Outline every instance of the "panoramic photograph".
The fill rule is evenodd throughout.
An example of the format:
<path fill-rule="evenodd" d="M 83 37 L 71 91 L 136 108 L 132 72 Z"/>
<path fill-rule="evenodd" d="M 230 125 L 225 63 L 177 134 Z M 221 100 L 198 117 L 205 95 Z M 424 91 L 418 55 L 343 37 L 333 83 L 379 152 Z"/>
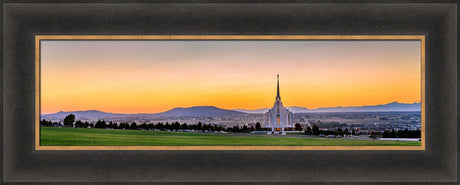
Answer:
<path fill-rule="evenodd" d="M 41 39 L 39 43 L 39 103 L 38 138 L 39 146 L 287 146 L 421 146 L 423 138 L 422 99 L 422 42 L 418 40 L 272 40 L 233 40 L 229 39 L 211 40 L 155 40 Z"/>

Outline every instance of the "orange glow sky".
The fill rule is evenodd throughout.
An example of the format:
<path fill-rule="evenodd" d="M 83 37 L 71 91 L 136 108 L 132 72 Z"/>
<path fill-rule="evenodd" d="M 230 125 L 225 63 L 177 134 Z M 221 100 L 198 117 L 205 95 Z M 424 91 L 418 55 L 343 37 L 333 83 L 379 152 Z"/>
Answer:
<path fill-rule="evenodd" d="M 177 107 L 184 107 L 210 105 L 226 109 L 250 109 L 267 108 L 272 106 L 276 95 L 276 74 L 280 74 L 280 93 L 284 106 L 300 106 L 312 109 L 322 107 L 374 105 L 395 102 L 408 103 L 421 102 L 421 58 L 419 41 L 41 41 L 41 113 L 52 113 L 60 111 L 95 110 L 118 113 L 154 113 L 161 112 Z"/>

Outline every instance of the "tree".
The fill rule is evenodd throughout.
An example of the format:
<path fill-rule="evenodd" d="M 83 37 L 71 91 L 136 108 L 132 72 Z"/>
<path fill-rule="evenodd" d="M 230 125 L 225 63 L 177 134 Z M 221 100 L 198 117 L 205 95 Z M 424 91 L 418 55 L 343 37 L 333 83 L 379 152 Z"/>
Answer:
<path fill-rule="evenodd" d="M 384 130 L 383 134 L 382 135 L 383 138 L 389 138 L 390 136 L 390 132 L 388 130 Z"/>
<path fill-rule="evenodd" d="M 399 137 L 404 138 L 409 138 L 409 132 L 407 128 L 405 129 L 404 129 L 401 136 Z"/>
<path fill-rule="evenodd" d="M 298 123 L 296 123 L 295 126 L 295 130 L 300 131 L 302 130 L 302 126 Z"/>
<path fill-rule="evenodd" d="M 245 124 L 242 129 L 242 132 L 248 132 L 248 128 Z"/>
<path fill-rule="evenodd" d="M 79 128 L 83 127 L 83 123 L 79 120 L 75 122 L 75 127 L 78 128 Z"/>
<path fill-rule="evenodd" d="M 343 136 L 343 130 L 340 128 L 339 127 L 336 133 L 336 135 L 338 135 Z"/>
<path fill-rule="evenodd" d="M 179 122 L 175 122 L 174 124 L 174 128 L 175 130 L 179 130 L 181 127 L 180 128 L 180 123 Z"/>
<path fill-rule="evenodd" d="M 392 138 L 396 138 L 396 133 L 394 129 L 392 129 L 392 131 L 390 133 L 389 137 Z"/>
<path fill-rule="evenodd" d="M 312 134 L 312 130 L 310 126 L 308 126 L 305 131 L 305 135 L 311 135 Z"/>
<path fill-rule="evenodd" d="M 207 124 L 203 124 L 202 129 L 202 131 L 208 130 L 208 125 Z"/>
<path fill-rule="evenodd" d="M 312 127 L 312 134 L 315 135 L 319 135 L 320 133 L 318 125 L 314 124 Z"/>
<path fill-rule="evenodd" d="M 100 121 L 102 120 L 98 120 L 95 125 L 94 128 L 106 128 L 107 126 L 106 122 L 104 120 Z"/>
<path fill-rule="evenodd" d="M 222 131 L 223 129 L 224 128 L 220 126 L 216 126 L 216 131 Z"/>
<path fill-rule="evenodd" d="M 89 124 L 87 121 L 85 121 L 82 126 L 84 128 L 88 128 Z"/>
<path fill-rule="evenodd" d="M 163 124 L 159 122 L 158 122 L 155 127 L 157 129 L 161 130 L 163 128 Z"/>
<path fill-rule="evenodd" d="M 196 127 L 196 130 L 201 130 L 202 128 L 202 123 L 200 122 L 199 121 Z"/>
<path fill-rule="evenodd" d="M 153 130 L 155 127 L 156 126 L 152 123 L 149 123 L 147 126 L 147 127 L 149 130 Z"/>
<path fill-rule="evenodd" d="M 149 129 L 146 127 L 148 127 L 146 123 L 144 122 L 143 124 L 139 125 L 139 128 L 145 130 Z"/>
<path fill-rule="evenodd" d="M 65 126 L 69 126 L 72 127 L 75 120 L 75 116 L 74 114 L 71 114 L 67 115 L 64 119 L 64 124 Z"/>
<path fill-rule="evenodd" d="M 136 122 L 132 122 L 129 128 L 130 129 L 137 129 L 137 125 Z"/>
<path fill-rule="evenodd" d="M 255 126 L 255 129 L 258 131 L 262 130 L 261 129 L 261 125 L 258 121 Z"/>
<path fill-rule="evenodd" d="M 44 119 L 41 121 L 40 120 L 40 125 L 43 126 L 53 126 L 53 123 L 50 121 L 48 121 Z"/>
<path fill-rule="evenodd" d="M 122 129 L 129 129 L 129 124 L 125 122 L 121 122 L 123 123 L 120 123 L 119 128 Z"/>

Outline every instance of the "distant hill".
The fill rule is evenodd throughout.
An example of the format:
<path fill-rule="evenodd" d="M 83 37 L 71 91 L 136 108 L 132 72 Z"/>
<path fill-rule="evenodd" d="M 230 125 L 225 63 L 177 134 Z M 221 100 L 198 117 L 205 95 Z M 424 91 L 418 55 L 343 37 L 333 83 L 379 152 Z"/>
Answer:
<path fill-rule="evenodd" d="M 410 104 L 393 102 L 392 103 L 380 105 L 364 106 L 339 107 L 335 107 L 323 108 L 313 109 L 312 112 L 380 112 L 399 111 L 420 111 L 421 109 L 421 104 L 419 103 L 414 103 Z"/>
<path fill-rule="evenodd" d="M 270 109 L 266 108 L 261 109 L 248 110 L 244 109 L 232 109 L 232 110 L 245 113 L 254 114 L 265 113 Z"/>
<path fill-rule="evenodd" d="M 74 114 L 77 120 L 80 119 L 89 119 L 96 118 L 101 119 L 106 118 L 110 118 L 122 116 L 125 114 L 121 114 L 109 113 L 96 110 L 87 110 L 85 111 L 70 111 L 66 112 L 62 111 L 56 113 L 50 114 L 43 114 L 41 115 L 41 119 L 64 119 L 67 115 L 72 114 Z"/>
<path fill-rule="evenodd" d="M 312 111 L 309 109 L 304 107 L 292 106 L 291 107 L 287 107 L 291 112 L 296 113 L 302 113 Z"/>
<path fill-rule="evenodd" d="M 75 114 L 76 120 L 80 119 L 84 120 L 91 119 L 118 118 L 127 117 L 176 117 L 185 116 L 189 117 L 204 116 L 231 116 L 246 115 L 247 113 L 240 112 L 231 110 L 223 109 L 212 106 L 194 106 L 196 107 L 182 108 L 174 108 L 170 110 L 161 113 L 151 114 L 123 114 L 109 113 L 95 110 L 79 111 L 70 111 L 66 112 L 62 111 L 56 113 L 50 114 L 42 114 L 40 119 L 59 120 L 63 120 L 66 116 L 70 114 Z"/>
<path fill-rule="evenodd" d="M 270 109 L 268 108 L 263 108 L 261 109 L 248 110 L 244 109 L 234 109 L 232 110 L 237 111 L 252 114 L 260 114 L 265 113 Z M 312 111 L 309 109 L 304 107 L 292 106 L 291 107 L 287 107 L 291 112 L 296 113 L 306 113 Z"/>
<path fill-rule="evenodd" d="M 245 112 L 243 113 L 258 114 L 265 113 L 270 109 L 268 108 L 263 108 L 261 109 L 248 110 L 244 109 L 233 109 L 234 111 Z M 310 111 L 310 109 L 304 107 L 290 106 L 292 107 L 287 107 L 291 112 L 296 113 L 301 113 Z"/>
<path fill-rule="evenodd" d="M 421 109 L 421 104 L 419 103 L 414 103 L 410 104 L 393 102 L 391 103 L 381 105 L 361 106 L 339 107 L 328 107 L 324 108 L 310 109 L 303 107 L 294 106 L 288 107 L 287 108 L 294 113 L 298 113 L 321 112 L 378 112 L 401 111 L 420 111 Z M 241 109 L 235 109 L 233 110 L 238 111 L 248 113 L 263 113 L 267 112 L 268 108 L 267 108 L 262 109 L 249 110 Z"/>
<path fill-rule="evenodd" d="M 182 108 L 176 108 L 169 110 L 168 111 L 156 114 L 154 115 L 161 116 L 234 116 L 243 115 L 247 114 L 247 113 L 224 109 L 219 108 L 212 106 L 194 106 L 196 107 Z"/>

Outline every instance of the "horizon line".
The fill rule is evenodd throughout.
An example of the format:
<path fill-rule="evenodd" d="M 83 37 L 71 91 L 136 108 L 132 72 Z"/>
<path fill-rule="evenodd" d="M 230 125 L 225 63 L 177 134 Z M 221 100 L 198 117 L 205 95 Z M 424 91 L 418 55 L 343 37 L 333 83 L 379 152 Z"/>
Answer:
<path fill-rule="evenodd" d="M 159 112 L 150 113 L 144 112 L 131 113 L 111 112 L 100 110 L 95 109 L 79 110 L 64 111 L 62 110 L 57 112 L 49 113 L 40 113 L 40 115 L 55 114 L 61 112 L 65 112 L 92 111 L 97 111 L 106 113 L 117 114 L 156 114 L 161 113 L 177 108 L 183 108 L 202 107 L 213 107 L 221 109 L 232 110 L 239 110 L 243 109 L 243 110 L 252 111 L 262 109 L 270 109 L 268 108 L 244 109 L 245 108 L 228 109 L 211 105 L 195 105 L 197 106 L 183 107 L 174 107 L 169 109 L 165 111 Z M 312 109 L 308 108 L 308 107 L 292 105 L 294 106 L 287 106 L 290 107 L 296 107 L 305 108 L 311 110 L 313 110 L 325 108 L 339 108 L 358 107 L 372 106 L 387 105 L 392 103 L 407 104 L 413 104 L 420 103 L 422 102 L 405 103 L 401 103 L 396 101 L 392 101 L 392 102 L 381 104 L 366 105 L 350 106 L 345 106 L 325 107 L 320 107 Z"/>

